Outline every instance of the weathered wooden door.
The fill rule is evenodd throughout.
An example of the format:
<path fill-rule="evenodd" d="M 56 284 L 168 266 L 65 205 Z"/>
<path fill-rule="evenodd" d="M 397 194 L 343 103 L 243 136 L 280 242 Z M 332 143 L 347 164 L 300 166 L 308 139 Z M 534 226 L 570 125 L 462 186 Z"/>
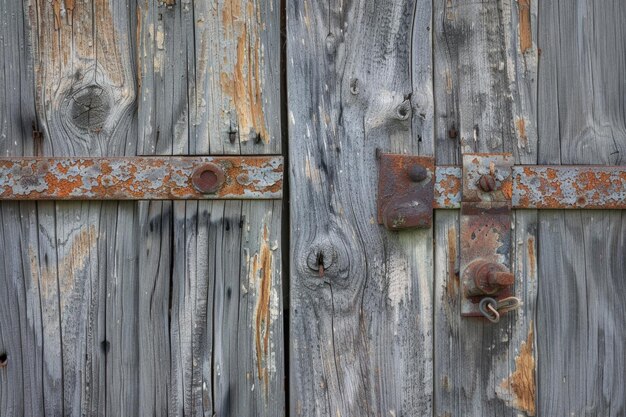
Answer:
<path fill-rule="evenodd" d="M 626 10 L 618 0 L 485 0 L 477 3 L 458 0 L 125 0 L 0 0 L 0 199 L 0 299 L 0 416 L 359 416 L 623 416 L 626 412 L 626 225 L 625 211 L 576 209 L 584 206 L 626 208 L 626 94 Z M 379 224 L 377 203 L 382 154 L 431 156 L 450 182 L 433 177 L 437 194 L 461 186 L 463 156 L 472 153 L 511 153 L 515 165 L 612 165 L 611 187 L 591 191 L 588 180 L 546 211 L 526 202 L 511 211 L 507 260 L 521 307 L 504 315 L 498 323 L 462 315 L 464 255 L 471 237 L 463 233 L 460 191 L 437 202 L 432 227 L 394 232 Z M 213 163 L 208 179 L 224 185 L 215 193 L 198 191 L 194 179 L 204 163 Z M 289 155 L 289 223 L 283 217 L 281 164 L 283 152 Z M 558 186 L 539 198 L 565 196 Z"/>
<path fill-rule="evenodd" d="M 91 168 L 79 160 L 70 173 L 60 162 L 57 173 L 67 180 L 38 192 L 73 190 L 75 184 L 93 185 L 94 195 L 80 194 L 91 201 L 1 202 L 0 214 L 0 415 L 4 417 L 39 416 L 128 416 L 185 415 L 280 416 L 285 413 L 281 261 L 281 200 L 270 200 L 98 201 L 105 188 L 125 183 L 116 167 L 109 179 L 99 178 L 92 184 L 85 179 Z M 150 156 L 159 162 L 180 155 L 241 155 L 281 155 L 280 80 L 280 8 L 278 0 L 226 1 L 9 0 L 0 2 L 0 156 L 87 157 Z M 255 188 L 258 179 L 226 178 Z M 128 197 L 133 198 L 133 180 L 129 180 Z M 280 192 L 280 181 L 276 180 L 274 197 Z"/>
<path fill-rule="evenodd" d="M 625 82 L 626 76 L 626 10 L 619 1 L 456 0 L 302 1 L 287 3 L 287 75 L 291 203 L 290 416 L 620 416 L 626 414 L 626 307 L 626 221 L 623 210 L 513 210 L 509 257 L 515 278 L 514 292 L 524 304 L 495 324 L 476 318 L 461 317 L 459 259 L 469 237 L 461 235 L 459 210 L 436 210 L 432 229 L 390 232 L 377 222 L 378 154 L 389 153 L 435 156 L 437 165 L 461 165 L 465 152 L 512 152 L 515 164 L 584 164 L 623 165 L 626 148 Z M 625 167 L 613 191 L 623 204 Z M 572 207 L 586 203 L 575 198 Z"/>

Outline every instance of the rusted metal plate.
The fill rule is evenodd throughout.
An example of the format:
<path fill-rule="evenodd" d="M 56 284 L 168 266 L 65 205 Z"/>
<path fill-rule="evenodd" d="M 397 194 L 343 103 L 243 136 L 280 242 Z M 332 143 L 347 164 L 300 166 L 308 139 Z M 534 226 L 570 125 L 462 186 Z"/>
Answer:
<path fill-rule="evenodd" d="M 378 214 L 378 222 L 390 230 L 397 230 L 413 228 L 427 228 L 432 226 L 435 173 L 433 157 L 392 154 L 381 154 L 379 160 Z"/>
<path fill-rule="evenodd" d="M 461 300 L 461 315 L 466 316 L 481 316 L 479 309 L 480 300 L 487 295 L 497 301 L 511 296 L 512 277 L 510 271 L 511 225 L 512 154 L 463 154 L 463 173 L 460 233 L 460 276 L 462 285 Z M 505 278 L 498 279 L 499 275 Z"/>
<path fill-rule="evenodd" d="M 512 203 L 514 208 L 559 209 L 568 208 L 605 209 L 626 209 L 626 166 L 582 166 L 516 166 L 513 170 L 513 188 Z"/>
<path fill-rule="evenodd" d="M 279 156 L 249 156 L 243 157 L 128 157 L 106 158 L 0 158 L 0 199 L 21 200 L 157 200 L 180 199 L 279 199 L 282 195 L 283 173 L 283 158 Z"/>
<path fill-rule="evenodd" d="M 512 188 L 511 168 L 513 165 L 513 156 L 510 154 L 463 154 L 463 184 L 462 194 L 463 202 L 507 202 L 511 200 Z M 482 189 L 480 185 L 485 178 L 490 178 L 493 182 L 493 191 L 487 191 Z"/>
<path fill-rule="evenodd" d="M 434 209 L 457 209 L 461 207 L 462 191 L 462 168 L 459 166 L 436 166 L 435 173 L 436 181 L 434 191 Z"/>
<path fill-rule="evenodd" d="M 521 165 L 512 167 L 512 209 L 626 209 L 626 166 L 558 166 Z M 437 166 L 435 170 L 436 181 L 434 192 L 434 209 L 461 209 L 462 168 L 458 166 Z"/>

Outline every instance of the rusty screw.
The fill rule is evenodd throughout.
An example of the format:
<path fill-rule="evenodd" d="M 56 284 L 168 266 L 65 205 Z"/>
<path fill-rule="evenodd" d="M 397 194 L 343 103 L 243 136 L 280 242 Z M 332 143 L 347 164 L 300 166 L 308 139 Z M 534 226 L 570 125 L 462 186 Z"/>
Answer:
<path fill-rule="evenodd" d="M 422 166 L 417 164 L 409 167 L 408 171 L 408 175 L 410 179 L 414 182 L 420 182 L 424 180 L 428 177 L 428 173 L 426 169 Z"/>
<path fill-rule="evenodd" d="M 480 189 L 484 192 L 491 192 L 497 189 L 497 188 L 496 182 L 494 176 L 490 174 L 485 174 L 480 177 L 478 184 Z"/>
<path fill-rule="evenodd" d="M 196 190 L 204 194 L 214 193 L 217 192 L 224 182 L 225 177 L 224 172 L 220 167 L 212 163 L 206 163 L 195 170 L 192 176 L 192 183 Z"/>

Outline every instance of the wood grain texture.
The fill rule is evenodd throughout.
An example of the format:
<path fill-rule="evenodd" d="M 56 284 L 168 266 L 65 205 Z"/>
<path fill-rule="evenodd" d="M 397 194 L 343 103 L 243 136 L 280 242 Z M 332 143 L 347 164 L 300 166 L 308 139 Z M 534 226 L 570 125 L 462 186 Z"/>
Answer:
<path fill-rule="evenodd" d="M 626 18 L 626 11 L 620 1 L 600 1 L 578 0 L 569 4 L 541 3 L 539 7 L 539 46 L 541 50 L 538 84 L 539 97 L 538 110 L 540 144 L 539 163 L 590 164 L 624 165 L 626 151 L 626 121 L 623 113 L 626 65 L 623 52 L 626 44 L 626 30 L 622 24 Z"/>
<path fill-rule="evenodd" d="M 155 278 L 155 286 L 140 293 L 140 301 L 147 309 L 145 333 L 153 337 L 141 352 L 140 362 L 151 367 L 142 380 L 141 408 L 149 415 L 209 415 L 280 416 L 285 413 L 282 313 L 282 275 L 280 251 L 280 204 L 272 201 L 234 202 L 178 202 L 171 203 L 139 202 L 139 208 L 155 226 L 146 230 L 152 250 L 142 245 L 146 258 L 140 261 L 140 267 Z M 139 69 L 138 126 L 138 153 L 147 155 L 224 154 L 280 153 L 279 80 L 279 25 L 280 9 L 276 1 L 173 2 L 169 5 L 156 0 L 138 3 L 138 43 L 137 64 Z M 161 304 L 154 291 L 168 297 L 169 305 Z M 164 266 L 155 269 L 156 260 Z"/>
<path fill-rule="evenodd" d="M 281 152 L 280 118 L 280 5 L 278 0 L 253 0 L 185 1 L 168 4 L 159 0 L 139 1 L 138 51 L 139 83 L 141 87 L 138 100 L 139 120 L 139 154 L 276 154 Z"/>
<path fill-rule="evenodd" d="M 536 6 L 533 2 L 491 1 L 472 3 L 447 0 L 434 3 L 434 32 L 435 137 L 437 164 L 460 164 L 460 154 L 468 152 L 513 152 L 516 163 L 535 164 L 537 159 L 536 100 Z M 460 249 L 458 212 L 438 211 L 436 215 L 435 238 L 434 373 L 434 416 L 497 416 L 536 415 L 536 401 L 534 323 L 537 288 L 537 211 L 516 211 L 512 217 L 511 267 L 516 276 L 515 295 L 523 301 L 522 309 L 507 314 L 497 325 L 478 319 L 460 317 L 460 291 L 458 274 Z"/>
<path fill-rule="evenodd" d="M 133 414 L 137 409 L 138 380 L 137 319 L 137 228 L 134 203 L 77 202 L 48 205 L 39 204 L 40 227 L 48 232 L 54 263 L 39 274 L 57 289 L 56 297 L 47 299 L 44 307 L 58 314 L 51 321 L 42 323 L 52 334 L 53 347 L 58 337 L 59 349 L 45 355 L 44 372 L 48 367 L 58 370 L 54 377 L 59 391 L 55 399 L 45 395 L 47 414 L 56 415 Z M 134 28 L 133 8 L 122 2 L 95 1 L 81 2 L 55 1 L 36 1 L 28 4 L 31 33 L 36 53 L 34 63 L 38 119 L 43 137 L 37 153 L 46 156 L 99 156 L 134 155 L 136 146 L 135 101 L 136 93 L 131 34 Z M 44 338 L 44 349 L 49 345 Z"/>
<path fill-rule="evenodd" d="M 626 413 L 626 402 L 623 388 L 626 377 L 626 331 L 624 324 L 625 231 L 623 211 L 594 211 L 554 212 L 546 211 L 539 214 L 539 269 L 540 273 L 537 328 L 538 364 L 538 414 L 595 415 L 617 416 Z M 623 51 L 626 46 L 626 35 L 622 23 L 626 17 L 622 5 L 615 1 L 580 1 L 566 4 L 539 2 L 539 45 L 541 52 L 538 76 L 538 122 L 540 142 L 539 163 L 586 164 L 612 164 L 623 165 L 626 140 L 623 91 L 626 68 Z"/>
<path fill-rule="evenodd" d="M 430 415 L 432 410 L 432 233 L 428 230 L 397 233 L 388 232 L 376 222 L 375 188 L 377 183 L 376 149 L 414 154 L 432 151 L 431 22 L 431 6 L 429 1 L 356 1 L 347 3 L 287 2 L 287 57 L 291 219 L 290 416 L 387 416 Z"/>
<path fill-rule="evenodd" d="M 0 205 L 0 272 L 0 310 L 0 414 L 10 416 L 71 415 L 197 415 L 202 414 L 284 416 L 284 380 L 282 296 L 280 241 L 281 203 L 275 201 L 202 203 L 98 202 L 5 202 Z M 274 2 L 244 3 L 227 2 L 220 7 L 231 11 L 238 41 L 220 43 L 220 57 L 206 58 L 211 35 L 194 36 L 222 19 L 206 2 L 197 2 L 193 11 L 191 2 L 141 2 L 45 0 L 0 3 L 1 40 L 5 69 L 0 76 L 0 151 L 1 155 L 80 156 L 114 156 L 143 154 L 280 153 L 279 68 L 270 64 L 279 57 L 279 9 Z M 218 109 L 208 92 L 226 97 L 226 90 L 244 87 L 244 94 L 227 100 Z M 236 130 L 247 131 L 232 147 L 227 133 L 231 119 Z M 220 76 L 238 78 L 223 88 Z M 256 112 L 240 115 L 253 103 Z M 211 73 L 218 63 L 223 66 L 218 74 Z M 196 81 L 202 78 L 205 86 L 199 91 Z M 7 354 L 7 366 L 2 366 L 3 353 Z M 209 139 L 208 131 L 222 133 Z M 255 50 L 262 54 L 247 61 Z M 235 65 L 238 50 L 243 56 Z M 181 50 L 181 39 L 188 41 Z"/>
<path fill-rule="evenodd" d="M 624 285 L 626 266 L 626 219 L 622 211 L 593 211 L 557 212 L 541 212 L 539 233 L 541 239 L 539 272 L 544 278 L 539 285 L 537 341 L 539 352 L 539 383 L 538 410 L 541 415 L 591 415 L 622 416 L 626 409 L 626 398 L 623 387 L 626 380 L 626 326 L 624 321 L 626 292 Z"/>
<path fill-rule="evenodd" d="M 61 395 L 44 405 L 44 394 L 53 398 L 60 393 L 60 369 L 53 361 L 47 370 L 43 364 L 48 358 L 60 355 L 60 345 L 57 303 L 46 303 L 45 300 L 58 299 L 56 287 L 52 288 L 39 278 L 39 256 L 44 268 L 55 259 L 47 252 L 49 236 L 44 236 L 40 228 L 31 227 L 38 219 L 38 209 L 35 203 L 6 202 L 0 205 L 0 359 L 4 359 L 0 368 L 0 415 L 41 416 L 48 409 L 56 409 Z M 3 68 L 0 72 L 0 156 L 16 156 L 33 153 L 33 130 L 37 128 L 33 64 L 33 49 L 29 34 L 28 15 L 29 10 L 21 2 L 0 1 L 0 58 Z M 44 320 L 54 321 L 56 316 L 56 326 L 52 329 L 42 327 Z M 43 342 L 45 338 L 48 343 L 44 349 Z"/>

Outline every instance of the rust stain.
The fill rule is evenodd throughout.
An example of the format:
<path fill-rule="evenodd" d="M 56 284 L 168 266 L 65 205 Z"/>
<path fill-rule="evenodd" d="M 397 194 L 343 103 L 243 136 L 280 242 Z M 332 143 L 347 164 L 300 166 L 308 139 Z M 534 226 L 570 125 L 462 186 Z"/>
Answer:
<path fill-rule="evenodd" d="M 515 371 L 506 379 L 502 381 L 501 388 L 505 389 L 513 394 L 512 403 L 511 405 L 520 410 L 525 412 L 530 416 L 535 416 L 535 399 L 536 395 L 535 372 L 535 360 L 533 354 L 533 343 L 534 339 L 533 324 L 531 320 L 527 340 L 521 344 L 519 355 L 515 359 Z"/>
<path fill-rule="evenodd" d="M 521 140 L 521 146 L 525 149 L 528 145 L 528 138 L 526 133 L 525 120 L 522 118 L 517 118 L 515 124 L 516 122 L 516 125 L 519 137 Z"/>
<path fill-rule="evenodd" d="M 531 28 L 530 7 L 530 0 L 519 0 L 519 21 L 520 43 L 521 52 L 524 53 L 532 47 L 532 32 Z"/>
<path fill-rule="evenodd" d="M 269 242 L 269 234 L 267 225 L 264 225 L 263 238 L 259 252 L 253 257 L 252 266 L 252 274 L 256 279 L 260 279 L 259 294 L 256 309 L 255 338 L 258 378 L 265 383 L 266 394 L 269 386 L 268 382 L 269 378 L 268 368 L 269 354 L 269 342 L 271 319 L 270 299 L 271 294 L 273 258 Z"/>
<path fill-rule="evenodd" d="M 88 228 L 83 228 L 72 241 L 68 249 L 64 258 L 60 259 L 58 268 L 61 293 L 70 294 L 74 284 L 74 277 L 78 271 L 82 270 L 86 267 L 90 253 L 96 245 L 97 239 L 97 232 L 95 227 L 92 223 Z M 67 298 L 62 296 L 61 303 L 61 309 L 65 308 L 63 300 Z"/>
<path fill-rule="evenodd" d="M 77 272 L 82 271 L 87 265 L 90 253 L 96 245 L 97 241 L 97 232 L 96 228 L 93 224 L 82 229 L 72 240 L 63 258 L 58 259 L 58 266 L 52 263 L 49 265 L 40 265 L 39 257 L 34 248 L 29 247 L 29 259 L 31 271 L 31 279 L 35 281 L 39 280 L 41 290 L 43 295 L 48 296 L 53 296 L 57 290 L 57 279 L 60 286 L 60 293 L 66 295 L 70 294 L 74 285 L 74 278 Z M 60 296 L 60 303 L 61 311 L 64 311 L 65 302 L 68 298 L 64 296 Z"/>
<path fill-rule="evenodd" d="M 527 243 L 527 248 L 530 266 L 530 269 L 531 279 L 534 279 L 536 270 L 536 260 L 534 244 L 534 239 L 533 237 L 529 237 Z"/>
<path fill-rule="evenodd" d="M 261 45 L 259 32 L 260 20 L 260 10 L 255 11 L 255 7 L 252 1 L 247 2 L 244 15 L 241 0 L 230 0 L 224 7 L 222 15 L 222 22 L 225 28 L 231 28 L 237 37 L 236 60 L 232 73 L 222 72 L 220 76 L 221 86 L 224 93 L 230 96 L 232 100 L 237 113 L 240 137 L 247 141 L 253 136 L 259 136 L 262 141 L 267 144 L 270 140 L 266 127 L 262 101 L 261 68 L 263 64 L 260 54 Z"/>
<path fill-rule="evenodd" d="M 447 294 L 452 300 L 457 296 L 459 285 L 459 277 L 456 272 L 457 251 L 456 232 L 455 228 L 450 228 L 447 233 L 448 243 L 448 271 Z"/>

